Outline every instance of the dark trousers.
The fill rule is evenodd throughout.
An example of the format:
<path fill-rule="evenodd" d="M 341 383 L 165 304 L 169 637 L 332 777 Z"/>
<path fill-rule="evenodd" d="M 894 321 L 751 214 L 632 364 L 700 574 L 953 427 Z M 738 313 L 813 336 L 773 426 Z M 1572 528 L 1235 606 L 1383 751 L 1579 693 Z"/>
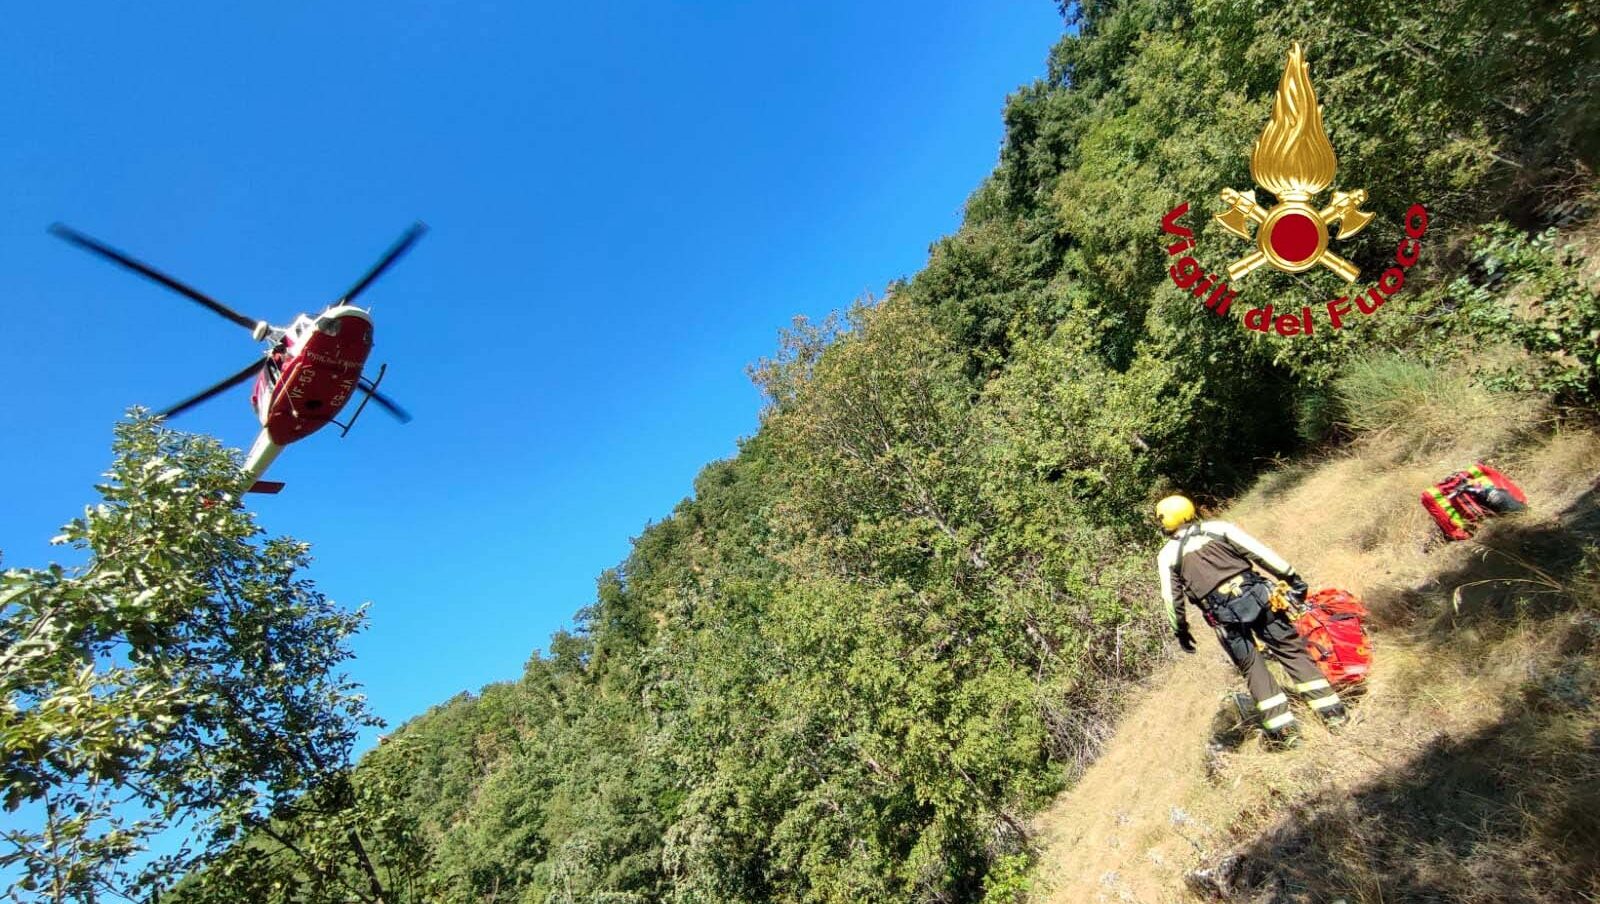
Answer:
<path fill-rule="evenodd" d="M 1287 695 L 1274 680 L 1256 643 L 1258 637 L 1267 650 L 1284 668 L 1294 685 L 1294 690 L 1306 697 L 1308 705 L 1325 718 L 1342 712 L 1342 703 L 1329 682 L 1307 653 L 1304 641 L 1284 614 L 1272 611 L 1266 601 L 1270 588 L 1264 583 L 1256 583 L 1244 592 L 1259 596 L 1259 613 L 1252 621 L 1240 623 L 1222 623 L 1215 626 L 1220 643 L 1244 676 L 1266 731 L 1275 734 L 1291 729 L 1295 719 L 1289 709 Z"/>

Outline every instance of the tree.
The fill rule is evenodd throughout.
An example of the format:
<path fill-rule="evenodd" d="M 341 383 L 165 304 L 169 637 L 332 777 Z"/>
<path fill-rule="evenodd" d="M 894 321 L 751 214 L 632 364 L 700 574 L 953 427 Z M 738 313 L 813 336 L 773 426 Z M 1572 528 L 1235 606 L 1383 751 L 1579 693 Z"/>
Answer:
<path fill-rule="evenodd" d="M 173 432 L 137 412 L 115 428 L 114 463 L 99 491 L 102 501 L 68 524 L 56 541 L 87 554 L 82 566 L 8 570 L 0 575 L 0 772 L 6 810 L 25 813 L 27 828 L 7 830 L 0 865 L 20 874 L 9 896 L 91 902 L 104 892 L 141 897 L 269 822 L 274 814 L 313 794 L 327 795 L 345 773 L 357 730 L 378 723 L 339 666 L 351 655 L 346 641 L 364 623 L 364 613 L 340 609 L 301 574 L 310 561 L 308 545 L 288 538 L 266 539 L 251 515 L 236 504 L 245 485 L 235 458 L 212 439 Z M 152 859 L 142 855 L 153 836 L 172 830 L 184 839 L 177 852 Z"/>

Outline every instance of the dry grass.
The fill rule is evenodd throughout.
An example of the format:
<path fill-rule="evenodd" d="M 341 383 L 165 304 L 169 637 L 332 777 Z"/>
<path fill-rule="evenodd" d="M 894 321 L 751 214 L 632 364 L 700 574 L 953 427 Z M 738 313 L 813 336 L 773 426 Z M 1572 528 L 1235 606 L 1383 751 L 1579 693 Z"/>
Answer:
<path fill-rule="evenodd" d="M 1370 601 L 1377 622 L 1376 669 L 1351 725 L 1336 737 L 1306 723 L 1306 743 L 1298 750 L 1275 754 L 1230 728 L 1221 696 L 1243 685 L 1214 643 L 1158 676 L 1131 709 L 1103 757 L 1040 818 L 1042 899 L 1058 902 L 1171 902 L 1201 900 L 1186 879 L 1195 869 L 1210 868 L 1233 900 L 1259 902 L 1529 901 L 1600 901 L 1600 568 L 1600 554 L 1583 550 L 1600 539 L 1600 437 L 1584 430 L 1536 432 L 1537 411 L 1520 409 L 1483 422 L 1464 437 L 1429 444 L 1383 432 L 1320 462 L 1303 463 L 1272 474 L 1223 514 L 1285 554 L 1317 585 L 1349 588 Z M 1494 522 L 1469 543 L 1445 544 L 1417 501 L 1423 487 L 1477 458 L 1490 458 L 1520 481 L 1534 506 L 1531 513 Z"/>

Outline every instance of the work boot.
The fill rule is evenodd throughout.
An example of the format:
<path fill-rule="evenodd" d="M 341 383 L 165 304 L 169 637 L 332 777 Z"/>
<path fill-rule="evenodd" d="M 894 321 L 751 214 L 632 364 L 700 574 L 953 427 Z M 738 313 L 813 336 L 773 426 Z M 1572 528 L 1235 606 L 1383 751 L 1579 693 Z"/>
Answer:
<path fill-rule="evenodd" d="M 1264 732 L 1263 746 L 1268 750 L 1279 751 L 1289 750 L 1299 746 L 1301 738 L 1297 725 L 1292 723 L 1277 732 Z"/>
<path fill-rule="evenodd" d="M 1338 705 L 1327 708 L 1320 713 L 1324 726 L 1331 731 L 1336 731 L 1349 723 L 1349 716 L 1344 706 Z"/>

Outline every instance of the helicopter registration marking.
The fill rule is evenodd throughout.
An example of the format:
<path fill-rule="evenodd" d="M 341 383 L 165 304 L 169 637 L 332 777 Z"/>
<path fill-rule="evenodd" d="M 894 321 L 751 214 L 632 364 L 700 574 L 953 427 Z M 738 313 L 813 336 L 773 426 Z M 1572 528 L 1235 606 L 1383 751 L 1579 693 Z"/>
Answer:
<path fill-rule="evenodd" d="M 365 361 L 346 360 L 326 355 L 313 351 L 308 351 L 303 354 L 307 359 L 321 364 L 338 367 L 347 370 L 354 369 L 359 370 L 363 365 Z"/>

